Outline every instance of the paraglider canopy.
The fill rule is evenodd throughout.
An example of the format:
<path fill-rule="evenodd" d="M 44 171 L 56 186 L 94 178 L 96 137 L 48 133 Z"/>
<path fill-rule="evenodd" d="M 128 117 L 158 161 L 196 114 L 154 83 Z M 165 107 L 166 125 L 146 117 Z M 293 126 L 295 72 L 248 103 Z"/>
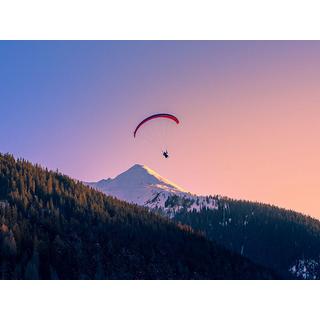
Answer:
<path fill-rule="evenodd" d="M 179 124 L 179 119 L 175 116 L 171 114 L 161 113 L 159 114 L 155 114 L 146 118 L 140 122 L 134 131 L 134 138 L 135 138 L 137 133 L 140 128 L 141 127 L 146 123 L 152 120 L 159 118 L 166 118 L 175 122 L 178 124 Z"/>
<path fill-rule="evenodd" d="M 159 113 L 150 116 L 142 120 L 137 126 L 134 131 L 133 136 L 139 141 L 143 140 L 149 143 L 148 150 L 152 150 L 154 149 L 163 151 L 161 153 L 165 159 L 169 159 L 168 145 L 172 140 L 172 136 L 168 137 L 168 133 L 172 133 L 172 128 L 176 128 L 179 123 L 179 119 L 175 116 L 171 114 L 165 113 Z M 141 127 L 143 127 L 142 132 L 139 131 Z M 139 139 L 136 137 L 139 136 Z"/>

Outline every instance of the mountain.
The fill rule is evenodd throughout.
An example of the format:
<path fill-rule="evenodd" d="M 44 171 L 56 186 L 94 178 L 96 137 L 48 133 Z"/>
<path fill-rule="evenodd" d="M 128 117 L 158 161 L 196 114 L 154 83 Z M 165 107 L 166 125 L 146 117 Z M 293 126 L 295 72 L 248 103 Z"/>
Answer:
<path fill-rule="evenodd" d="M 100 191 L 106 194 L 128 202 L 147 207 L 151 209 L 159 209 L 172 216 L 183 208 L 189 211 L 199 211 L 204 208 L 211 209 L 217 209 L 217 202 L 215 197 L 207 196 L 208 197 L 194 195 L 177 185 L 161 176 L 153 170 L 144 165 L 137 164 L 113 179 L 110 178 L 101 180 L 97 182 L 86 183 L 87 185 Z"/>
<path fill-rule="evenodd" d="M 285 278 L 295 277 L 299 279 L 320 279 L 320 221 L 293 211 L 266 204 L 240 200 L 236 200 L 219 196 L 198 196 L 190 193 L 164 178 L 146 166 L 136 165 L 113 179 L 103 180 L 88 185 L 107 194 L 129 202 L 138 204 L 167 215 L 177 223 L 190 226 L 194 230 L 200 232 L 210 240 L 223 246 L 227 249 L 246 257 L 258 264 L 271 269 Z"/>
<path fill-rule="evenodd" d="M 0 155 L 0 279 L 272 279 L 277 278 L 274 273 L 220 246 L 187 227 L 155 214 L 150 214 L 147 209 L 112 198 L 58 172 L 49 171 L 22 159 L 16 160 L 10 155 Z"/>

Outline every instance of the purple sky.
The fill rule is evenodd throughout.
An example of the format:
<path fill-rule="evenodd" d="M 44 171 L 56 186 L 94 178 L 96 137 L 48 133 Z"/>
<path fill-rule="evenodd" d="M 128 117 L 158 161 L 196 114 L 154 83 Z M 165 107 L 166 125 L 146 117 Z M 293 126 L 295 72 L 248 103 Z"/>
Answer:
<path fill-rule="evenodd" d="M 320 93 L 320 42 L 223 42 L 219 41 L 161 42 L 93 42 L 19 42 L 0 42 L 0 152 L 7 152 L 65 173 L 77 179 L 92 181 L 116 175 L 136 163 L 145 164 L 166 177 L 192 192 L 204 194 L 219 194 L 271 203 L 320 217 L 320 205 L 318 201 L 320 189 L 320 175 L 318 165 L 320 161 L 319 143 Z M 158 112 L 173 113 L 181 119 L 181 125 L 166 130 L 167 136 L 157 134 L 166 126 L 163 122 L 148 127 L 135 142 L 132 135 L 135 125 L 145 117 Z M 171 157 L 166 161 L 161 155 L 162 145 L 168 147 Z"/>

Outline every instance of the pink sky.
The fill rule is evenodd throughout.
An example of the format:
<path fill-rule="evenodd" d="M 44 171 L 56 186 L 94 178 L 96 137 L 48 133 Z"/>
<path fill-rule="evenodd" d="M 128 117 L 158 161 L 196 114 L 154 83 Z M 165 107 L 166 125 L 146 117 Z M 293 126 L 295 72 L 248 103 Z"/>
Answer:
<path fill-rule="evenodd" d="M 295 210 L 320 218 L 319 194 L 320 190 L 319 152 L 320 136 L 320 42 L 216 42 L 72 42 L 6 44 L 0 53 L 3 63 L 0 84 L 6 93 L 1 102 L 7 120 L 0 130 L 3 140 L 0 145 L 1 149 L 61 171 L 77 179 L 92 181 L 115 176 L 136 163 L 144 164 L 193 193 L 226 195 L 230 197 L 264 202 Z M 132 133 L 136 124 L 145 117 L 158 112 L 173 113 L 181 119 L 178 129 L 170 131 L 168 145 L 171 156 L 167 161 L 161 155 L 161 147 L 152 147 L 141 140 L 134 141 Z"/>

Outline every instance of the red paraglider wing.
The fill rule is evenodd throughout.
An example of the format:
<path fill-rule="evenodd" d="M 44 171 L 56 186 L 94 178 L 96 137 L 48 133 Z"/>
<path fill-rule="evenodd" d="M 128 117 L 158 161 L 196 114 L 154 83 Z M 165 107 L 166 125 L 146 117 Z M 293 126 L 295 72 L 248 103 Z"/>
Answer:
<path fill-rule="evenodd" d="M 175 121 L 178 125 L 179 123 L 179 122 L 178 118 L 173 115 L 169 114 L 157 114 L 150 116 L 139 123 L 139 124 L 134 131 L 134 137 L 136 137 L 136 134 L 141 126 L 147 122 L 154 119 L 161 118 L 166 118 Z"/>

